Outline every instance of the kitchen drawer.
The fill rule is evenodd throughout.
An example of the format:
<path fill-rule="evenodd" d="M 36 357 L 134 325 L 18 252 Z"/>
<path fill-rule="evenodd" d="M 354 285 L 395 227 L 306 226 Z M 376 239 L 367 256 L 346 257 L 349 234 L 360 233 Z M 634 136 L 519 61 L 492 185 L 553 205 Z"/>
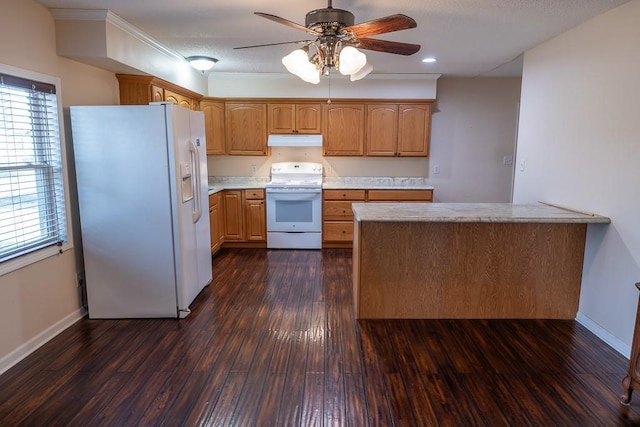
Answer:
<path fill-rule="evenodd" d="M 430 202 L 433 198 L 433 190 L 376 190 L 370 189 L 368 192 L 368 201 L 386 201 L 409 202 Z"/>
<path fill-rule="evenodd" d="M 323 195 L 325 200 L 342 200 L 365 201 L 365 190 L 356 190 L 352 189 L 342 190 L 333 189 L 331 190 L 324 190 Z"/>
<path fill-rule="evenodd" d="M 265 197 L 265 190 L 263 189 L 249 189 L 245 190 L 245 199 L 249 200 L 264 199 Z"/>
<path fill-rule="evenodd" d="M 323 241 L 330 241 L 353 242 L 353 227 L 354 229 L 353 221 L 325 221 L 323 224 Z"/>
<path fill-rule="evenodd" d="M 335 220 L 342 221 L 349 220 L 347 221 L 353 220 L 352 201 L 347 201 L 325 200 L 323 207 L 323 220 Z"/>

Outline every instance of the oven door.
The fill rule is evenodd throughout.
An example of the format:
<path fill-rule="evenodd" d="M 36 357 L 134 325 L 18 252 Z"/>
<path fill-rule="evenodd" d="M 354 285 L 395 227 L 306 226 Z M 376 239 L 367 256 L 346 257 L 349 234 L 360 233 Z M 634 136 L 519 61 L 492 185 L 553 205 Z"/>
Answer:
<path fill-rule="evenodd" d="M 298 188 L 291 187 L 283 188 L 271 188 L 267 187 L 266 191 L 267 211 L 267 232 L 321 232 L 322 223 L 321 218 L 322 211 L 321 204 L 322 189 Z"/>

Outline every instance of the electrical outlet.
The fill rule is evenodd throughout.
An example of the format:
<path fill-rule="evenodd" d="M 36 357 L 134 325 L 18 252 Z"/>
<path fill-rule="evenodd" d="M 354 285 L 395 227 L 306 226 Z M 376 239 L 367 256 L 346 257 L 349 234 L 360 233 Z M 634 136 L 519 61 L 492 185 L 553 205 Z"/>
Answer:
<path fill-rule="evenodd" d="M 526 161 L 523 159 L 522 158 L 519 162 L 519 169 L 522 173 L 523 172 L 525 171 Z"/>
<path fill-rule="evenodd" d="M 255 165 L 251 165 L 251 171 L 252 175 L 255 175 L 257 172 L 257 166 Z"/>
<path fill-rule="evenodd" d="M 436 165 L 438 164 L 434 165 L 434 174 L 440 174 L 440 165 Z"/>
<path fill-rule="evenodd" d="M 326 174 L 329 175 L 332 173 L 332 168 L 329 164 L 326 168 Z"/>

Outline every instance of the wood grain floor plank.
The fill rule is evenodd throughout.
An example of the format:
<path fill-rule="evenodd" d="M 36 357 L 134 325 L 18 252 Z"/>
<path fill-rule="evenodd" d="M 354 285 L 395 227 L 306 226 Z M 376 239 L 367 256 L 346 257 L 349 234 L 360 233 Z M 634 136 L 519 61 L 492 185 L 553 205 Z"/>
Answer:
<path fill-rule="evenodd" d="M 636 395 L 629 406 L 620 405 L 621 383 L 629 362 L 577 322 L 562 320 L 355 320 L 351 292 L 351 251 L 347 249 L 305 250 L 224 249 L 213 258 L 214 281 L 195 299 L 190 316 L 182 320 L 164 319 L 80 320 L 0 377 L 0 425 L 130 426 L 147 425 L 184 426 L 212 425 L 301 426 L 470 426 L 640 426 L 640 396 Z"/>

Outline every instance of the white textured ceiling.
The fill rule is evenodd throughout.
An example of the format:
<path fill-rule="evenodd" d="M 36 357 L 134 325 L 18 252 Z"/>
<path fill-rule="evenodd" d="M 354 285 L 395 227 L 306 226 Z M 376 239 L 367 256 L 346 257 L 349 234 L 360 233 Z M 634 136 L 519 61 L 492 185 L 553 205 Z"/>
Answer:
<path fill-rule="evenodd" d="M 417 54 L 406 57 L 398 55 L 365 51 L 375 73 L 435 73 L 451 76 L 518 76 L 521 72 L 521 53 L 628 0 L 337 0 L 333 0 L 333 7 L 350 11 L 358 23 L 397 13 L 408 15 L 417 21 L 417 28 L 375 36 L 375 38 L 420 44 L 422 48 Z M 185 57 L 193 55 L 207 55 L 220 59 L 213 72 L 278 73 L 285 72 L 280 58 L 295 48 L 295 44 L 238 50 L 233 47 L 308 39 L 305 33 L 254 15 L 254 11 L 272 14 L 303 25 L 307 11 L 327 7 L 326 0 L 269 0 L 36 0 L 43 5 L 51 8 L 108 9 L 163 44 Z M 439 60 L 434 64 L 423 64 L 420 59 L 432 55 Z"/>

